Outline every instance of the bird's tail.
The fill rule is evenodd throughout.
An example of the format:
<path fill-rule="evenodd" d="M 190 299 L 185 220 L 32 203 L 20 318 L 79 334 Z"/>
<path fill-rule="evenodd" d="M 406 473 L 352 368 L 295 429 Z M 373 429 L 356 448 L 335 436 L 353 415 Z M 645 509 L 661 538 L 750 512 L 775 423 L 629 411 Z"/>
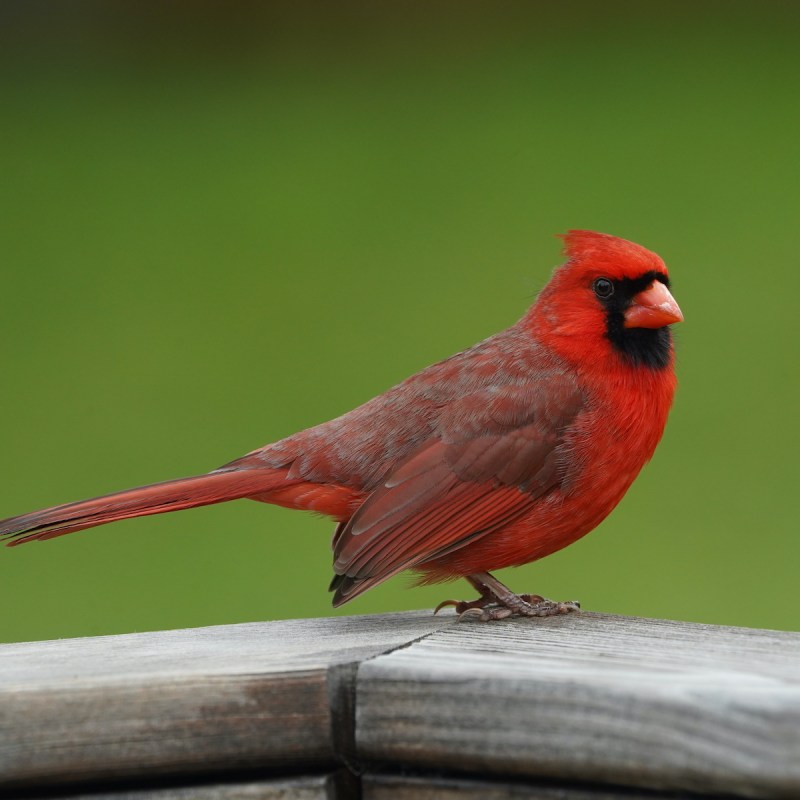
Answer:
<path fill-rule="evenodd" d="M 179 510 L 237 499 L 268 491 L 284 483 L 285 477 L 283 471 L 268 469 L 239 470 L 214 472 L 199 476 L 162 482 L 90 499 L 49 508 L 0 521 L 0 537 L 9 547 L 35 540 L 44 540 L 111 522 L 130 518 Z"/>

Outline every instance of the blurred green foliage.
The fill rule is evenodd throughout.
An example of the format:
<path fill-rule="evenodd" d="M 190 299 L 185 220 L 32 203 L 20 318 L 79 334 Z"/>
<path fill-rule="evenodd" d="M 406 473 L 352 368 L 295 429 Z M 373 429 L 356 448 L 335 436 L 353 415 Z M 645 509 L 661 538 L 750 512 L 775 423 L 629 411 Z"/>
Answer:
<path fill-rule="evenodd" d="M 518 590 L 581 600 L 590 610 L 797 630 L 798 497 L 797 231 L 800 194 L 800 54 L 795 3 L 495 3 L 275 6 L 267 4 L 202 4 L 202 14 L 177 4 L 42 14 L 5 18 L 0 205 L 2 401 L 0 423 L 0 516 L 210 469 L 258 446 L 342 413 L 411 373 L 515 321 L 560 259 L 554 233 L 581 226 L 632 238 L 666 258 L 686 321 L 678 330 L 680 391 L 663 444 L 620 507 L 589 537 L 548 559 L 500 576 Z M 0 553 L 0 640 L 9 641 L 329 614 L 330 522 L 296 512 L 243 501 L 125 523 Z M 350 614 L 431 606 L 447 596 L 470 596 L 465 583 L 406 591 L 401 576 L 336 612 Z"/>

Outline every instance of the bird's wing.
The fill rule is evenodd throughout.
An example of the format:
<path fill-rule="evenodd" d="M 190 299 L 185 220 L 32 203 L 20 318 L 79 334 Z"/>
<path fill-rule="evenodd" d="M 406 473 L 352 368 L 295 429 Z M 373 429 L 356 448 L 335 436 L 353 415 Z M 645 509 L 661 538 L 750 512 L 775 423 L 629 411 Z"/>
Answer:
<path fill-rule="evenodd" d="M 583 398 L 574 381 L 559 373 L 531 388 L 521 386 L 485 388 L 451 404 L 442 414 L 437 437 L 428 441 L 393 469 L 344 526 L 340 527 L 334 540 L 334 605 L 339 605 L 398 572 L 449 553 L 510 524 L 530 511 L 537 499 L 558 484 L 562 476 L 563 432 L 583 406 Z"/>

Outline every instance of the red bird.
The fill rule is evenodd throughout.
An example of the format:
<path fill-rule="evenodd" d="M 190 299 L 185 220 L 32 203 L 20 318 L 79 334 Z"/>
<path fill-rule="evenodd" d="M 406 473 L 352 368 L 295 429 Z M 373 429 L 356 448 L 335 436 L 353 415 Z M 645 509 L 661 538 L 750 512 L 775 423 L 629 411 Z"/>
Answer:
<path fill-rule="evenodd" d="M 338 522 L 332 544 L 334 557 L 333 606 L 339 606 L 403 570 L 416 570 L 424 583 L 464 577 L 481 593 L 476 601 L 442 603 L 485 620 L 513 616 L 543 616 L 575 610 L 578 603 L 557 603 L 535 595 L 516 595 L 491 575 L 490 571 L 531 562 L 564 548 L 596 527 L 616 506 L 655 449 L 663 433 L 676 385 L 670 325 L 684 319 L 669 290 L 668 272 L 661 258 L 635 243 L 600 233 L 573 230 L 564 236 L 567 261 L 554 274 L 526 315 L 510 328 L 411 377 L 347 414 L 256 450 L 205 475 L 170 481 L 1 520 L 0 533 L 12 545 L 51 538 L 113 521 L 244 498 L 326 514 Z"/>

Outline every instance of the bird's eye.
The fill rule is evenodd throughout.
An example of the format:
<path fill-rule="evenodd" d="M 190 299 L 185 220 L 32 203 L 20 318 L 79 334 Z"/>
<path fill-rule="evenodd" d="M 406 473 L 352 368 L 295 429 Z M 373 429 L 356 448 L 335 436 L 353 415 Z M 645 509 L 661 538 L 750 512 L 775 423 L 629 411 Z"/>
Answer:
<path fill-rule="evenodd" d="M 605 299 L 611 296 L 614 292 L 614 285 L 609 279 L 600 277 L 593 282 L 593 289 L 598 298 Z"/>

